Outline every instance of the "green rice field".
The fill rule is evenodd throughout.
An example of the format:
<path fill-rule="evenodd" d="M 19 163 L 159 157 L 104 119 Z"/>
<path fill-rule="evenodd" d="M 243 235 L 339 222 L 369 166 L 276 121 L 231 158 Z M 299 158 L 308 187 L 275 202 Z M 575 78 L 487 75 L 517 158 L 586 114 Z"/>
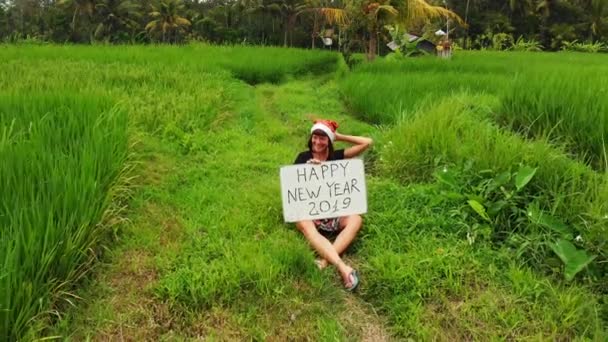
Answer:
<path fill-rule="evenodd" d="M 608 66 L 602 54 L 457 51 L 451 60 L 424 57 L 363 63 L 349 67 L 339 53 L 295 49 L 191 44 L 183 46 L 66 46 L 0 45 L 0 340 L 250 340 L 583 340 L 602 341 L 608 339 L 608 77 Z M 278 171 L 305 148 L 312 115 L 338 120 L 341 133 L 373 137 L 375 144 L 365 155 L 368 207 L 358 239 L 343 257 L 362 274 L 358 292 L 347 293 L 332 268 L 317 270 L 314 253 L 294 226 L 283 222 Z"/>

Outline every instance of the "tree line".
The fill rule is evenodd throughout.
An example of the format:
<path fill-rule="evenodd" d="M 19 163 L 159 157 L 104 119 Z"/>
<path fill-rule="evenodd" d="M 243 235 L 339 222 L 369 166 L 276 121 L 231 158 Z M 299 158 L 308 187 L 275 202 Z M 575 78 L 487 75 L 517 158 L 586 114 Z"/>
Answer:
<path fill-rule="evenodd" d="M 407 32 L 437 40 L 433 33 L 440 29 L 448 33 L 451 39 L 464 48 L 506 48 L 520 41 L 534 42 L 533 46 L 548 50 L 557 50 L 573 42 L 602 43 L 608 41 L 608 0 L 354 0 L 119 0 L 0 0 L 0 41 L 15 42 L 26 40 L 62 43 L 181 43 L 195 40 L 223 44 L 252 44 L 334 49 L 365 52 L 372 58 L 376 53 L 387 50 L 386 43 L 395 39 L 394 32 Z"/>

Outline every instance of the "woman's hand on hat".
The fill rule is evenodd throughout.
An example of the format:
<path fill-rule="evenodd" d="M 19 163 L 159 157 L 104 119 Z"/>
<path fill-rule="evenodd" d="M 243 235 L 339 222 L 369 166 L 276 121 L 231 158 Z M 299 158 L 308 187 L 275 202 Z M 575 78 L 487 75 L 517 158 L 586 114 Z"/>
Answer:
<path fill-rule="evenodd" d="M 310 159 L 306 162 L 309 164 L 321 164 L 321 161 L 317 159 L 313 158 Z"/>

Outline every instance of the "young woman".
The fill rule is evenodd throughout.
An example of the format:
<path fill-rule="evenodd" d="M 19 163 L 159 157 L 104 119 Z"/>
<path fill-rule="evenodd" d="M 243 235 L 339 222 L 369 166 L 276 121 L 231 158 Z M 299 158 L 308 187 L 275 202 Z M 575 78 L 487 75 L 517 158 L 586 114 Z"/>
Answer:
<path fill-rule="evenodd" d="M 351 215 L 349 216 L 312 221 L 308 220 L 296 222 L 296 226 L 304 235 L 312 247 L 317 251 L 321 258 L 316 260 L 320 270 L 331 264 L 336 267 L 342 278 L 346 289 L 353 290 L 359 285 L 358 273 L 350 266 L 343 262 L 340 256 L 353 241 L 362 224 L 362 219 L 360 215 Z M 372 143 L 372 139 L 364 137 L 345 135 L 335 132 L 339 125 L 335 122 L 328 120 L 316 120 L 311 129 L 311 133 L 308 143 L 308 151 L 301 152 L 297 157 L 294 164 L 312 163 L 319 164 L 325 161 L 338 160 L 356 157 L 365 151 Z M 353 144 L 354 145 L 345 149 L 334 150 L 333 144 L 336 140 Z M 320 232 L 338 233 L 333 244 Z"/>

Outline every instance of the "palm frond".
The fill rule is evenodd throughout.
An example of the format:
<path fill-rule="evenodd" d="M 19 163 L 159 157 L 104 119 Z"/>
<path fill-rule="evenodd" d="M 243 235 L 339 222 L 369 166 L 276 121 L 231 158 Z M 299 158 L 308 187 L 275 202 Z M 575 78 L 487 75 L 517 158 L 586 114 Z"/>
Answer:
<path fill-rule="evenodd" d="M 377 7 L 376 11 L 376 15 L 380 12 L 384 12 L 390 15 L 398 15 L 399 11 L 392 6 L 390 5 L 381 5 Z"/>
<path fill-rule="evenodd" d="M 455 13 L 443 7 L 430 4 L 424 0 L 405 0 L 404 7 L 400 12 L 400 20 L 408 24 L 416 22 L 427 22 L 432 19 L 441 18 L 448 18 L 456 20 L 459 24 L 464 25 L 463 20 Z"/>
<path fill-rule="evenodd" d="M 349 21 L 348 14 L 345 9 L 331 8 L 318 8 L 314 10 L 316 10 L 327 20 L 330 25 L 335 23 L 339 25 L 339 26 L 343 26 L 347 25 Z"/>
<path fill-rule="evenodd" d="M 100 23 L 97 27 L 94 32 L 94 36 L 97 38 L 99 38 L 103 36 L 103 33 L 105 29 L 105 27 L 103 23 Z"/>
<path fill-rule="evenodd" d="M 152 20 L 154 21 L 150 21 L 145 27 L 145 30 L 149 30 L 151 31 L 155 30 L 157 26 L 159 21 L 157 20 Z"/>
<path fill-rule="evenodd" d="M 188 20 L 182 17 L 178 17 L 176 18 L 175 19 L 175 24 L 179 26 L 190 26 L 191 24 L 192 23 Z"/>

